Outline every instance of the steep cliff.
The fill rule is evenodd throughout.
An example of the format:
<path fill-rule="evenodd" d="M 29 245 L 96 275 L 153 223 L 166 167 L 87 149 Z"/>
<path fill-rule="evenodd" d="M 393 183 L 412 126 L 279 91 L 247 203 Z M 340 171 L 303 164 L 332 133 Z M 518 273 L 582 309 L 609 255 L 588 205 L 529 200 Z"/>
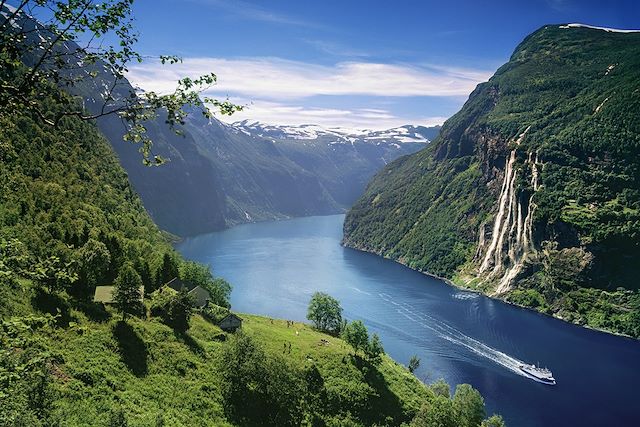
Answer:
<path fill-rule="evenodd" d="M 373 179 L 363 197 L 352 208 L 345 221 L 344 244 L 398 260 L 415 269 L 446 277 L 456 283 L 577 322 L 636 336 L 640 335 L 640 299 L 637 279 L 640 268 L 640 212 L 640 33 L 601 29 L 571 24 L 546 26 L 527 37 L 491 79 L 477 87 L 459 113 L 446 122 L 434 144 L 416 154 L 393 162 Z"/>

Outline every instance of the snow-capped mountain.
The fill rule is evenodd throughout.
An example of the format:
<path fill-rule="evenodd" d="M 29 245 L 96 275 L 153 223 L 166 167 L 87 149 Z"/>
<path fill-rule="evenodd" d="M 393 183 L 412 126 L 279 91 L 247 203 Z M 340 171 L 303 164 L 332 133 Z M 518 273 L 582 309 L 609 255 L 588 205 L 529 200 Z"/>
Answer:
<path fill-rule="evenodd" d="M 251 136 L 265 138 L 273 140 L 298 140 L 327 142 L 331 144 L 343 143 L 350 144 L 357 142 L 368 142 L 376 144 L 429 143 L 438 133 L 440 126 L 431 127 L 407 125 L 385 130 L 352 129 L 344 128 L 325 128 L 315 124 L 291 125 L 272 125 L 250 120 L 243 120 L 230 125 L 231 129 Z"/>

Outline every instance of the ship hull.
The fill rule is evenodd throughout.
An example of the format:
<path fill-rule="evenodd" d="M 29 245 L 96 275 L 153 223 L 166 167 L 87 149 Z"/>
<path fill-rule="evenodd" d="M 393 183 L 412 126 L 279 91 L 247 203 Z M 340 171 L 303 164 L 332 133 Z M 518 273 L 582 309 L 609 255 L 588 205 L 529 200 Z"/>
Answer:
<path fill-rule="evenodd" d="M 529 378 L 537 382 L 548 385 L 556 385 L 556 383 L 555 379 L 553 379 L 541 378 L 534 375 L 521 367 L 520 368 L 521 372 L 523 372 Z"/>

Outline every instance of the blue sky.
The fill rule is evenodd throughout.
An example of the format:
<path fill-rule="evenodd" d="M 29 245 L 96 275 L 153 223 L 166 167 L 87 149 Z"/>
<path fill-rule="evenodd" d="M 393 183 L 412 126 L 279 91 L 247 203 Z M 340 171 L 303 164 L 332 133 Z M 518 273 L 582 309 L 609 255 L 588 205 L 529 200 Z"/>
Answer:
<path fill-rule="evenodd" d="M 316 123 L 326 126 L 385 128 L 408 123 L 425 125 L 440 123 L 460 108 L 475 85 L 491 76 L 496 69 L 507 60 L 517 45 L 525 36 L 543 25 L 576 22 L 606 27 L 640 29 L 640 0 L 588 0 L 466 1 L 351 1 L 316 0 L 312 1 L 156 0 L 137 0 L 134 4 L 136 25 L 140 32 L 139 50 L 146 55 L 179 54 L 185 62 L 178 66 L 162 66 L 152 60 L 131 69 L 130 79 L 144 89 L 164 91 L 171 87 L 180 76 L 216 72 L 220 83 L 208 93 L 249 106 L 232 120 L 253 119 L 276 124 Z"/>

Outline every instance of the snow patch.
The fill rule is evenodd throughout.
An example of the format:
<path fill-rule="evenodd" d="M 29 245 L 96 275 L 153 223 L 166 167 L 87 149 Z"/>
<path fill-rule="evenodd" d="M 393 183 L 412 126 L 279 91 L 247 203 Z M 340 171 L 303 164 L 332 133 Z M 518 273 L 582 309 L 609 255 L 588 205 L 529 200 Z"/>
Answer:
<path fill-rule="evenodd" d="M 586 28 L 600 30 L 609 32 L 622 33 L 635 33 L 640 32 L 640 30 L 636 29 L 619 29 L 603 27 L 589 25 L 585 24 L 577 23 L 569 23 L 571 24 L 562 25 L 558 27 L 562 29 L 577 28 Z"/>

